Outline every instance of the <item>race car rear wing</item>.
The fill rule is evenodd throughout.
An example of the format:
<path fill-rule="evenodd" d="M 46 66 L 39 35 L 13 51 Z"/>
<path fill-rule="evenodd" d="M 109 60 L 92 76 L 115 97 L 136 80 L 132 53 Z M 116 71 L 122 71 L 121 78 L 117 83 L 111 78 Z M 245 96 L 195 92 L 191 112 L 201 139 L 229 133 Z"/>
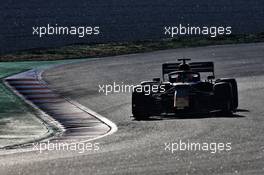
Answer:
<path fill-rule="evenodd" d="M 191 71 L 203 73 L 201 72 L 208 72 L 212 73 L 212 76 L 215 76 L 214 69 L 214 63 L 212 62 L 192 62 L 187 64 L 191 65 L 190 66 Z M 162 66 L 162 76 L 164 81 L 165 75 L 166 75 L 170 73 L 175 71 L 179 71 L 179 65 L 182 63 L 164 63 Z"/>

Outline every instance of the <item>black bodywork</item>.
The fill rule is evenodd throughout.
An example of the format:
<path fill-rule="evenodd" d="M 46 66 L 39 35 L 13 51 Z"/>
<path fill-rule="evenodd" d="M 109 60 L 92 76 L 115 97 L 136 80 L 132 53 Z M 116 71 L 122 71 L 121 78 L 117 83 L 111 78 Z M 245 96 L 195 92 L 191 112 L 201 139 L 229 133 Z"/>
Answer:
<path fill-rule="evenodd" d="M 194 114 L 218 112 L 230 113 L 235 112 L 238 106 L 238 93 L 236 80 L 229 78 L 215 80 L 214 70 L 214 66 L 213 62 L 193 62 L 188 64 L 185 62 L 190 60 L 188 59 L 178 59 L 182 62 L 174 63 L 166 63 L 162 65 L 162 74 L 163 78 L 162 82 L 159 78 L 154 78 L 153 81 L 147 81 L 143 82 L 138 86 L 134 88 L 132 95 L 132 113 L 135 119 L 143 119 L 151 116 L 171 114 L 175 115 L 188 114 Z M 201 75 L 205 73 L 209 74 L 205 80 L 202 80 Z M 141 91 L 141 89 L 148 89 L 148 93 L 145 91 Z"/>

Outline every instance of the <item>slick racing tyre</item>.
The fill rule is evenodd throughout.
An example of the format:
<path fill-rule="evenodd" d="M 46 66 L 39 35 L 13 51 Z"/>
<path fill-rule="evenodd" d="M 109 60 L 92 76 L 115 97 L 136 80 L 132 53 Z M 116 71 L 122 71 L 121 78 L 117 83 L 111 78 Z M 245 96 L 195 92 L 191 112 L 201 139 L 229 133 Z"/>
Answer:
<path fill-rule="evenodd" d="M 145 95 L 144 92 L 136 92 L 134 89 L 134 92 L 132 94 L 132 112 L 133 116 L 136 120 L 140 120 L 147 119 L 150 115 L 149 116 L 150 111 L 148 111 L 149 107 L 148 108 L 149 101 L 148 103 L 149 99 L 148 96 Z"/>
<path fill-rule="evenodd" d="M 237 83 L 235 79 L 220 79 L 219 82 L 223 82 L 230 83 L 232 88 L 232 97 L 233 95 L 232 100 L 232 109 L 235 110 L 238 108 L 238 88 Z"/>
<path fill-rule="evenodd" d="M 221 111 L 222 112 L 228 114 L 232 113 L 232 99 L 233 101 L 232 87 L 230 83 L 224 82 L 219 82 L 214 85 L 214 91 L 216 103 L 218 107 Z"/>

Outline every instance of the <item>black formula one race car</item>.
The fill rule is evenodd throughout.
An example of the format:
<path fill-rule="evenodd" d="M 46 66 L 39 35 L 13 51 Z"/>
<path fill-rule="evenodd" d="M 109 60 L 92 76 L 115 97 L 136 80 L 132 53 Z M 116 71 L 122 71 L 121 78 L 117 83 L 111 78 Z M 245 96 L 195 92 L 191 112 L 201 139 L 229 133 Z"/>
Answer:
<path fill-rule="evenodd" d="M 145 119 L 151 116 L 171 115 L 196 114 L 209 114 L 214 112 L 230 114 L 236 111 L 238 104 L 238 92 L 236 80 L 231 78 L 217 79 L 215 81 L 214 66 L 214 62 L 197 62 L 185 63 L 191 59 L 178 59 L 179 62 L 175 63 L 164 63 L 162 66 L 162 70 L 163 82 L 159 78 L 155 78 L 151 81 L 144 81 L 139 85 L 134 87 L 132 95 L 132 113 L 134 118 L 138 120 Z M 202 76 L 206 75 L 208 77 L 203 80 Z"/>

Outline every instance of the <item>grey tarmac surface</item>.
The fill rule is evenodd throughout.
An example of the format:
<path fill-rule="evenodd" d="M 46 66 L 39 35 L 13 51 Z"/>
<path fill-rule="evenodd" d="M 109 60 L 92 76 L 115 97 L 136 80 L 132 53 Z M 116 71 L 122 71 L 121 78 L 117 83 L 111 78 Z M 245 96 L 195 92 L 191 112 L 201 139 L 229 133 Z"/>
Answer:
<path fill-rule="evenodd" d="M 171 50 L 96 59 L 91 59 L 78 64 L 65 65 L 48 71 L 44 73 L 44 79 L 59 93 L 74 100 L 104 116 L 117 124 L 118 130 L 113 135 L 94 141 L 100 143 L 100 150 L 96 152 L 86 152 L 82 154 L 73 151 L 69 152 L 61 151 L 50 151 L 41 154 L 37 152 L 18 153 L 0 156 L 0 174 L 86 174 L 203 174 L 264 174 L 264 111 L 263 107 L 264 87 L 264 43 L 249 44 L 217 46 Z M 161 63 L 166 62 L 172 62 L 181 57 L 193 58 L 193 61 L 214 61 L 215 65 L 217 78 L 224 77 L 236 77 L 238 82 L 240 103 L 239 110 L 233 117 L 227 116 L 209 117 L 197 116 L 184 119 L 180 118 L 171 118 L 143 121 L 134 121 L 131 117 L 131 93 L 114 93 L 107 95 L 98 92 L 98 85 L 118 83 L 131 84 L 137 84 L 144 80 L 148 80 L 161 75 Z M 194 142 L 220 142 L 233 144 L 231 150 L 213 154 L 208 151 L 177 151 L 173 153 L 165 150 L 165 143 L 177 142 L 180 140 Z"/>

